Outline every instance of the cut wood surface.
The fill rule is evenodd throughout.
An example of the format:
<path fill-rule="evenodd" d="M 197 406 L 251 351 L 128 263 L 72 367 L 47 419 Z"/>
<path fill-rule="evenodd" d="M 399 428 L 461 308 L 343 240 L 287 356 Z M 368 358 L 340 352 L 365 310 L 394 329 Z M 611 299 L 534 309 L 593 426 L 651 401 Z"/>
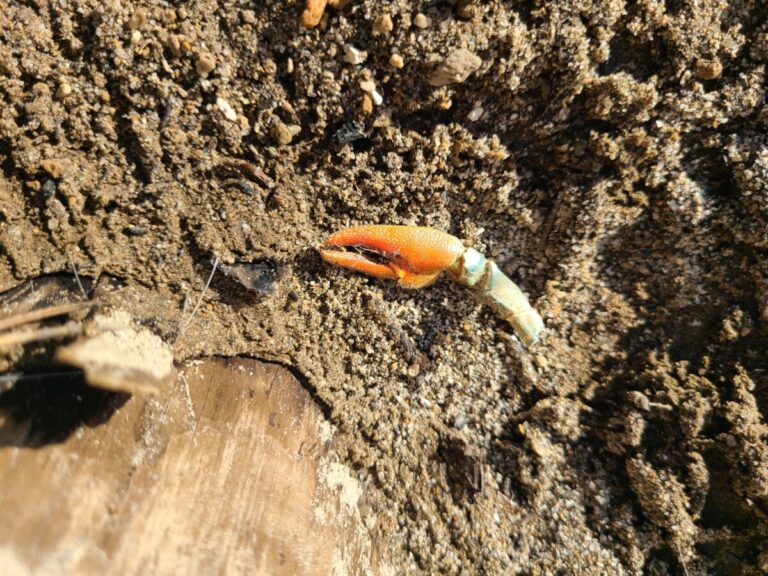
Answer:
<path fill-rule="evenodd" d="M 3 575 L 18 574 L 378 574 L 383 572 L 357 504 L 363 493 L 347 467 L 332 461 L 332 429 L 310 396 L 287 370 L 275 365 L 242 359 L 193 361 L 182 368 L 169 397 L 158 398 L 131 397 L 99 424 L 81 425 L 59 443 L 41 443 L 33 430 L 35 423 L 5 409 L 0 420 L 0 564 Z M 34 400 L 45 401 L 44 393 Z"/>

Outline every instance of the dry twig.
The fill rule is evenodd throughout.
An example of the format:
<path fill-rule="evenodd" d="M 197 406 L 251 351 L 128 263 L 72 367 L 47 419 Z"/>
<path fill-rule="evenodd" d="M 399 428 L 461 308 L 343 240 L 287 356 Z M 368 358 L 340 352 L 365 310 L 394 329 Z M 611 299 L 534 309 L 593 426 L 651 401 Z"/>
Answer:
<path fill-rule="evenodd" d="M 4 318 L 0 318 L 0 331 L 6 330 L 21 325 L 53 317 L 67 314 L 93 306 L 96 302 L 92 301 L 77 302 L 57 305 L 8 316 Z"/>

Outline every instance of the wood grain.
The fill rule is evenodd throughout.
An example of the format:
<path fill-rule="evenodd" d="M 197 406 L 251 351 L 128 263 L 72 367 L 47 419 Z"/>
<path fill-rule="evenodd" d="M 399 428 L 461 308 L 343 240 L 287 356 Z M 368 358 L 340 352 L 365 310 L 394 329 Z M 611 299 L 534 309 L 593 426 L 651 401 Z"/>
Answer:
<path fill-rule="evenodd" d="M 29 448 L 29 422 L 6 420 L 0 431 L 4 447 L 0 448 L 0 564 L 3 574 L 324 574 L 376 574 L 388 571 L 381 567 L 359 510 L 360 487 L 347 468 L 332 460 L 331 428 L 309 395 L 285 368 L 248 359 L 214 359 L 190 363 L 182 368 L 170 397 L 158 399 L 132 397 L 101 425 L 79 427 L 61 443 Z"/>

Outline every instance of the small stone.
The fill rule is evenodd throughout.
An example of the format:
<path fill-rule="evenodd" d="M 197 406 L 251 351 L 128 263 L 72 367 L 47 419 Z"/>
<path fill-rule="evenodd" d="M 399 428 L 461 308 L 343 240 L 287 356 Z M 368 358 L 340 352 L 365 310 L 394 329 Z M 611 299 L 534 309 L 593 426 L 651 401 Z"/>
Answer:
<path fill-rule="evenodd" d="M 712 80 L 717 78 L 721 75 L 723 70 L 722 64 L 717 58 L 712 60 L 699 60 L 696 64 L 694 72 L 697 78 L 705 80 Z"/>
<path fill-rule="evenodd" d="M 204 78 L 207 77 L 210 72 L 213 71 L 216 66 L 216 62 L 213 56 L 210 53 L 204 52 L 199 55 L 196 65 L 196 70 L 199 75 Z"/>
<path fill-rule="evenodd" d="M 445 85 L 464 82 L 470 75 L 479 69 L 483 62 L 480 57 L 468 50 L 463 48 L 454 51 L 436 68 L 429 78 L 429 84 L 437 88 Z"/>
<path fill-rule="evenodd" d="M 394 27 L 392 19 L 389 14 L 383 14 L 377 18 L 374 22 L 373 27 L 373 35 L 387 35 L 392 32 Z"/>
<path fill-rule="evenodd" d="M 412 363 L 407 369 L 407 373 L 409 377 L 414 378 L 419 375 L 420 371 L 420 367 L 418 363 Z"/>
<path fill-rule="evenodd" d="M 376 90 L 376 83 L 372 80 L 361 80 L 359 84 L 360 88 L 365 92 L 370 94 Z"/>
<path fill-rule="evenodd" d="M 467 117 L 470 122 L 475 122 L 479 120 L 482 116 L 484 112 L 484 108 L 477 106 L 469 112 Z"/>
<path fill-rule="evenodd" d="M 64 175 L 65 169 L 65 164 L 61 160 L 53 159 L 47 159 L 41 161 L 40 165 L 43 170 L 49 174 L 52 178 L 56 179 L 60 179 Z"/>
<path fill-rule="evenodd" d="M 287 60 L 286 65 L 286 72 L 287 74 L 291 74 L 293 73 L 295 68 L 293 59 L 289 57 Z"/>
<path fill-rule="evenodd" d="M 125 228 L 125 233 L 130 236 L 136 236 L 136 237 L 145 235 L 147 233 L 147 229 L 145 227 L 138 225 L 130 225 Z"/>
<path fill-rule="evenodd" d="M 277 144 L 281 146 L 285 146 L 291 143 L 293 135 L 290 129 L 287 125 L 280 121 L 278 121 L 272 129 L 272 136 Z"/>
<path fill-rule="evenodd" d="M 127 25 L 129 30 L 137 30 L 144 26 L 147 18 L 147 10 L 143 8 L 139 8 L 131 15 L 128 21 Z"/>
<path fill-rule="evenodd" d="M 55 94 L 57 99 L 64 99 L 72 93 L 72 86 L 65 81 L 60 83 Z"/>
<path fill-rule="evenodd" d="M 296 136 L 301 133 L 301 126 L 296 124 L 290 124 L 289 123 L 288 128 L 294 138 Z"/>
<path fill-rule="evenodd" d="M 361 123 L 355 121 L 346 123 L 334 133 L 334 137 L 339 144 L 349 144 L 366 137 L 365 126 Z"/>
<path fill-rule="evenodd" d="M 404 61 L 402 57 L 398 54 L 392 54 L 389 60 L 389 64 L 395 68 L 400 69 L 404 68 Z"/>
<path fill-rule="evenodd" d="M 343 60 L 348 63 L 354 65 L 362 64 L 367 59 L 368 55 L 367 51 L 363 51 L 358 49 L 349 43 L 344 46 L 344 53 Z"/>
<path fill-rule="evenodd" d="M 370 114 L 373 110 L 374 103 L 372 97 L 368 93 L 364 93 L 362 97 L 361 106 L 361 110 L 363 114 Z"/>
<path fill-rule="evenodd" d="M 171 53 L 175 58 L 179 58 L 182 54 L 181 39 L 179 35 L 175 34 L 170 34 L 167 38 L 165 44 L 166 47 Z"/>
<path fill-rule="evenodd" d="M 377 106 L 381 105 L 383 102 L 383 98 L 381 94 L 377 91 L 375 82 L 369 79 L 367 80 L 361 80 L 359 84 L 361 89 L 370 96 L 374 104 Z"/>
<path fill-rule="evenodd" d="M 413 20 L 413 24 L 418 28 L 423 29 L 428 28 L 431 24 L 431 20 L 427 16 L 422 13 L 418 13 Z"/>
<path fill-rule="evenodd" d="M 547 368 L 548 366 L 548 362 L 547 358 L 543 355 L 541 354 L 537 354 L 534 358 L 534 360 L 537 366 L 542 370 Z"/>
<path fill-rule="evenodd" d="M 47 178 L 41 187 L 40 191 L 42 198 L 46 199 L 50 198 L 54 196 L 56 192 L 56 186 L 54 181 Z"/>
<path fill-rule="evenodd" d="M 231 105 L 224 99 L 220 97 L 217 97 L 216 104 L 219 109 L 228 120 L 232 121 L 236 121 L 238 117 L 237 113 Z"/>
<path fill-rule="evenodd" d="M 320 22 L 324 13 L 327 4 L 327 0 L 305 0 L 305 8 L 301 16 L 301 25 L 306 28 L 312 28 L 317 26 Z"/>
<path fill-rule="evenodd" d="M 109 103 L 111 100 L 111 96 L 107 90 L 102 90 L 99 94 L 99 96 L 100 100 L 104 103 Z"/>
<path fill-rule="evenodd" d="M 142 38 L 142 33 L 138 30 L 134 30 L 131 35 L 131 42 L 134 44 L 138 43 Z"/>

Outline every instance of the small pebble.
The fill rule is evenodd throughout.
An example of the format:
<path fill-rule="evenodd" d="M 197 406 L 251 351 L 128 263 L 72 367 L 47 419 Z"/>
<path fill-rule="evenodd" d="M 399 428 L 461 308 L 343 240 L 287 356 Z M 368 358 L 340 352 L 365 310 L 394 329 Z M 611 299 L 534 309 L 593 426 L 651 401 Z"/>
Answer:
<path fill-rule="evenodd" d="M 431 24 L 431 20 L 427 16 L 422 13 L 418 13 L 413 20 L 413 24 L 418 28 L 423 29 L 428 28 Z"/>
<path fill-rule="evenodd" d="M 301 128 L 300 125 L 294 124 L 290 124 L 289 123 L 288 128 L 294 138 L 296 136 L 301 132 Z"/>
<path fill-rule="evenodd" d="M 72 89 L 71 85 L 66 82 L 59 83 L 59 85 L 55 94 L 57 99 L 64 99 L 72 93 Z"/>
<path fill-rule="evenodd" d="M 272 136 L 277 144 L 281 146 L 285 146 L 291 143 L 293 136 L 291 129 L 287 125 L 280 121 L 273 126 L 272 131 Z"/>
<path fill-rule="evenodd" d="M 142 236 L 146 234 L 147 230 L 145 227 L 137 225 L 130 225 L 125 228 L 125 233 L 130 236 Z"/>
<path fill-rule="evenodd" d="M 238 117 L 237 113 L 229 103 L 224 99 L 220 97 L 217 97 L 216 104 L 219 109 L 228 120 L 232 121 L 236 121 Z"/>
<path fill-rule="evenodd" d="M 368 55 L 367 51 L 363 51 L 358 49 L 349 43 L 344 46 L 344 53 L 343 60 L 348 63 L 354 65 L 362 64 L 367 59 Z"/>
<path fill-rule="evenodd" d="M 483 108 L 478 106 L 472 109 L 469 113 L 467 117 L 470 122 L 475 122 L 479 120 L 482 116 L 484 112 Z"/>
<path fill-rule="evenodd" d="M 179 35 L 175 34 L 170 34 L 167 38 L 165 44 L 166 47 L 171 53 L 175 58 L 179 58 L 182 54 L 182 50 L 181 39 Z"/>
<path fill-rule="evenodd" d="M 216 62 L 213 56 L 206 52 L 204 52 L 199 55 L 196 65 L 196 70 L 199 75 L 204 78 L 216 67 Z"/>
<path fill-rule="evenodd" d="M 463 82 L 482 65 L 482 59 L 478 56 L 468 50 L 462 48 L 454 51 L 441 63 L 429 77 L 429 83 L 436 88 L 450 84 Z"/>
<path fill-rule="evenodd" d="M 361 106 L 361 110 L 363 114 L 370 114 L 373 110 L 374 105 L 372 97 L 368 93 L 364 93 L 362 97 Z"/>
<path fill-rule="evenodd" d="M 694 73 L 699 79 L 708 80 L 712 80 L 717 78 L 721 75 L 723 70 L 722 64 L 717 58 L 712 60 L 701 60 L 696 63 Z"/>
<path fill-rule="evenodd" d="M 373 27 L 373 35 L 387 35 L 392 32 L 394 27 L 392 19 L 389 14 L 383 14 L 377 18 L 374 22 Z"/>
<path fill-rule="evenodd" d="M 535 362 L 540 369 L 546 369 L 548 366 L 548 361 L 546 357 L 541 354 L 537 354 L 534 359 Z"/>
<path fill-rule="evenodd" d="M 45 199 L 51 198 L 55 194 L 56 190 L 56 186 L 54 180 L 47 179 L 43 184 L 40 190 L 41 196 Z"/>
<path fill-rule="evenodd" d="M 370 94 L 376 90 L 376 83 L 372 80 L 361 80 L 359 84 L 360 88 L 365 92 Z"/>
<path fill-rule="evenodd" d="M 301 25 L 306 28 L 312 28 L 317 26 L 321 20 L 327 4 L 327 0 L 305 0 L 305 8 L 301 16 Z"/>
<path fill-rule="evenodd" d="M 345 124 L 334 133 L 334 138 L 341 144 L 348 144 L 361 139 L 365 137 L 365 126 L 358 122 L 350 122 Z"/>
<path fill-rule="evenodd" d="M 51 177 L 55 179 L 59 179 L 63 176 L 65 169 L 64 163 L 59 160 L 53 159 L 47 159 L 41 161 L 40 165 L 43 170 L 48 173 Z"/>
<path fill-rule="evenodd" d="M 33 85 L 32 90 L 34 94 L 39 95 L 46 95 L 50 94 L 50 87 L 44 82 L 38 82 Z"/>
<path fill-rule="evenodd" d="M 400 69 L 404 68 L 404 61 L 402 57 L 398 54 L 392 54 L 389 60 L 389 64 L 395 68 Z"/>
<path fill-rule="evenodd" d="M 383 98 L 381 94 L 376 90 L 376 83 L 372 80 L 362 80 L 359 84 L 361 89 L 368 94 L 371 98 L 374 104 L 378 106 L 383 103 Z"/>
<path fill-rule="evenodd" d="M 147 18 L 147 9 L 141 8 L 135 11 L 130 17 L 128 21 L 128 30 L 137 30 L 142 27 L 145 23 Z"/>

